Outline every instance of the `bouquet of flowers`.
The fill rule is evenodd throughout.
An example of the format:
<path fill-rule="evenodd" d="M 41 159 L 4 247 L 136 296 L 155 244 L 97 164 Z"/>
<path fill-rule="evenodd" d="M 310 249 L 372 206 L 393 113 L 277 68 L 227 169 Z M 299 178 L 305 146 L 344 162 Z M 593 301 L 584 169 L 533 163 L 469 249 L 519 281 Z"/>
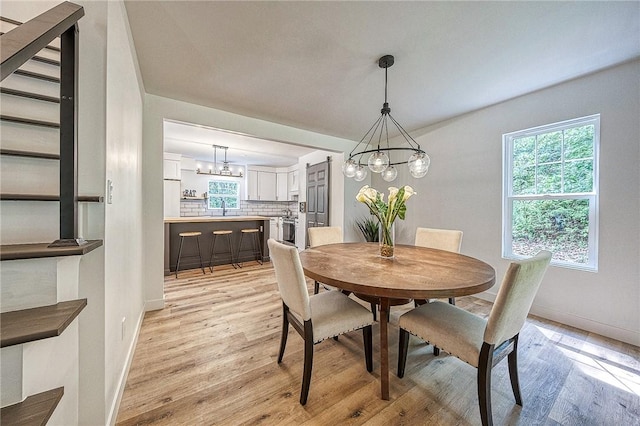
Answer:
<path fill-rule="evenodd" d="M 365 184 L 360 190 L 356 197 L 357 201 L 364 203 L 369 207 L 371 213 L 377 217 L 380 223 L 380 234 L 381 256 L 386 257 L 393 257 L 394 236 L 393 233 L 393 224 L 396 218 L 405 219 L 406 209 L 406 200 L 416 193 L 410 186 L 405 186 L 400 188 L 392 187 L 387 188 L 389 191 L 388 202 L 384 203 L 384 195 Z"/>

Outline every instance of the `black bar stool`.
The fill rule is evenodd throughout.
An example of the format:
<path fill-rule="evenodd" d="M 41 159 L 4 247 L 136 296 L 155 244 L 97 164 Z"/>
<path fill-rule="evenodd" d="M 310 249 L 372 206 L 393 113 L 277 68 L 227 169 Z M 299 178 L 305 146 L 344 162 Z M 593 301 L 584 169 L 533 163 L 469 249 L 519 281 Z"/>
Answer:
<path fill-rule="evenodd" d="M 185 232 L 179 233 L 180 238 L 180 242 L 177 260 L 176 269 L 175 274 L 176 272 L 176 278 L 178 278 L 179 267 L 182 255 L 183 244 L 185 238 L 189 238 L 196 237 L 196 241 L 198 250 L 198 255 L 200 262 L 200 266 L 202 269 L 204 275 L 205 271 L 203 265 L 200 247 L 199 238 L 202 232 L 196 231 L 193 232 Z M 186 257 L 196 257 L 195 255 L 185 256 Z"/>
<path fill-rule="evenodd" d="M 238 266 L 242 268 L 242 262 L 240 262 L 240 254 L 242 250 L 242 244 L 245 234 L 253 234 L 252 243 L 252 251 L 256 261 L 261 265 L 263 264 L 262 259 L 262 250 L 260 242 L 259 233 L 259 229 L 255 228 L 249 229 L 242 229 L 240 241 L 236 258 L 238 262 Z"/>
<path fill-rule="evenodd" d="M 232 240 L 231 236 L 233 232 L 232 230 L 217 230 L 212 232 L 213 236 L 211 247 L 211 255 L 209 263 L 209 267 L 211 272 L 213 273 L 213 263 L 215 255 L 215 247 L 216 241 L 218 236 L 226 236 L 227 241 L 228 245 L 228 252 L 232 266 L 235 268 L 239 267 L 235 264 L 233 252 Z"/>

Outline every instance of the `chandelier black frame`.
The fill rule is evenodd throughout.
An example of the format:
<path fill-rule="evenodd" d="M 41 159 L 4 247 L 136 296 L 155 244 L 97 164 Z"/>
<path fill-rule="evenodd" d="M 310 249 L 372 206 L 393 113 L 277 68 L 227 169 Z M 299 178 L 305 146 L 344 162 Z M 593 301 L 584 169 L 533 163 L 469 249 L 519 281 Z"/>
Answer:
<path fill-rule="evenodd" d="M 383 179 L 387 181 L 393 181 L 398 173 L 394 166 L 408 163 L 412 177 L 423 177 L 428 170 L 430 160 L 428 155 L 391 114 L 391 110 L 387 100 L 388 70 L 394 63 L 394 57 L 390 55 L 383 55 L 378 62 L 379 67 L 385 69 L 384 101 L 380 116 L 373 124 L 350 153 L 343 166 L 343 173 L 348 177 L 353 177 L 357 180 L 363 180 L 366 175 L 366 165 L 374 172 L 383 174 Z M 390 147 L 389 142 L 389 121 L 394 124 L 408 145 L 407 147 Z M 411 156 L 408 161 L 392 161 L 389 153 L 397 151 L 411 152 Z M 364 154 L 371 154 L 371 158 L 367 162 L 363 163 Z M 383 158 L 383 160 L 372 165 L 372 159 L 376 163 L 376 158 Z M 362 151 L 357 149 L 362 146 Z M 373 138 L 377 135 L 377 141 Z"/>

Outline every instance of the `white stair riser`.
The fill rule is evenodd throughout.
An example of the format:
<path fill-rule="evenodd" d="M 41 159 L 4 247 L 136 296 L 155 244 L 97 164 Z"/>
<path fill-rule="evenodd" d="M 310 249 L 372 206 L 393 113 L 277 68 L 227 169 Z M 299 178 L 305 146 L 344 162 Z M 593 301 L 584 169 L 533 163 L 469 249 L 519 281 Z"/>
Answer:
<path fill-rule="evenodd" d="M 0 406 L 5 407 L 19 402 L 23 400 L 22 384 L 22 376 L 23 366 L 22 362 L 23 354 L 22 345 L 0 348 L 0 369 L 2 380 L 2 391 L 0 394 Z"/>
<path fill-rule="evenodd" d="M 19 69 L 45 75 L 47 76 L 59 78 L 60 74 L 60 68 L 59 66 L 46 63 L 38 61 L 29 60 L 19 68 Z"/>
<path fill-rule="evenodd" d="M 50 96 L 59 97 L 59 84 L 52 82 L 36 79 L 19 75 L 12 74 L 0 83 L 0 86 L 8 88 Z"/>
<path fill-rule="evenodd" d="M 59 104 L 28 98 L 5 94 L 0 95 L 0 114 L 18 117 L 57 123 L 59 122 Z"/>
<path fill-rule="evenodd" d="M 6 244 L 40 243 L 48 241 L 52 242 L 59 238 L 59 202 L 44 202 L 8 201 L 4 200 L 0 202 L 0 208 L 2 212 L 0 216 L 0 227 L 2 231 L 0 244 Z"/>
<path fill-rule="evenodd" d="M 3 121 L 0 125 L 0 143 L 3 149 L 7 149 L 48 153 L 59 154 L 59 129 L 15 123 Z"/>
<path fill-rule="evenodd" d="M 59 191 L 59 162 L 55 160 L 39 159 L 8 156 L 2 156 L 0 159 L 0 192 L 5 193 L 32 194 L 37 194 L 58 195 Z"/>
<path fill-rule="evenodd" d="M 41 259 L 29 259 L 9 261 L 3 261 L 0 271 L 1 288 L 0 311 L 5 312 L 54 304 L 58 302 L 57 277 L 57 268 L 58 260 L 54 258 L 45 258 Z"/>

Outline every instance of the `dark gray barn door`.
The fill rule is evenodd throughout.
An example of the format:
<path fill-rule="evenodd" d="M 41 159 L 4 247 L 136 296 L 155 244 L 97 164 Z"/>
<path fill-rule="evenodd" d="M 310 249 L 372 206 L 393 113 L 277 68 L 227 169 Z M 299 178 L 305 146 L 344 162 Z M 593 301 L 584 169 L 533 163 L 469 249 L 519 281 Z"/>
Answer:
<path fill-rule="evenodd" d="M 308 227 L 329 226 L 329 216 L 330 164 L 330 157 L 327 161 L 313 165 L 307 165 L 307 177 L 306 191 L 307 197 L 306 234 L 307 248 L 308 246 Z"/>

